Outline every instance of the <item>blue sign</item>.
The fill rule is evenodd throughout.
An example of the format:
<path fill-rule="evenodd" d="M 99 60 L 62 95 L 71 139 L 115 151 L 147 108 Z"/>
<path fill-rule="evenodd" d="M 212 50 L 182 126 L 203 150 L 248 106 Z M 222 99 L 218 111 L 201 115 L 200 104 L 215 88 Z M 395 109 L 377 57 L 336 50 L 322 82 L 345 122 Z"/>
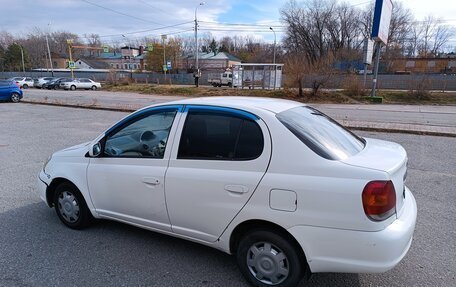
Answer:
<path fill-rule="evenodd" d="M 374 14 L 373 24 L 371 38 L 376 41 L 382 42 L 386 45 L 388 40 L 389 28 L 390 24 L 393 5 L 391 0 L 376 0 Z"/>
<path fill-rule="evenodd" d="M 171 61 L 167 61 L 167 65 L 166 65 L 168 70 L 171 70 L 172 68 Z"/>

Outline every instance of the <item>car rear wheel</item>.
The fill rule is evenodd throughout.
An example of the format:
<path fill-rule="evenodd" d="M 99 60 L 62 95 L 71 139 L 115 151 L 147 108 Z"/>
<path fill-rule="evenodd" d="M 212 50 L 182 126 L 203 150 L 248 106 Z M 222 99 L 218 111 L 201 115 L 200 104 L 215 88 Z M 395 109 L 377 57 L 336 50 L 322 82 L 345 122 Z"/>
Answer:
<path fill-rule="evenodd" d="M 29 86 L 27 84 L 23 84 L 22 88 L 23 86 L 23 89 L 28 89 Z"/>
<path fill-rule="evenodd" d="M 20 95 L 17 93 L 12 93 L 11 97 L 11 101 L 15 103 L 18 103 L 20 100 Z"/>
<path fill-rule="evenodd" d="M 91 87 L 91 90 L 97 90 L 97 87 L 95 85 Z"/>
<path fill-rule="evenodd" d="M 76 187 L 72 184 L 68 182 L 62 183 L 56 188 L 54 198 L 54 206 L 57 214 L 60 220 L 67 226 L 73 229 L 81 229 L 89 226 L 93 218 L 90 212 L 82 195 Z"/>
<path fill-rule="evenodd" d="M 254 286 L 277 286 L 286 287 L 297 286 L 305 274 L 306 267 L 302 263 L 302 259 L 298 256 L 302 253 L 296 248 L 294 244 L 278 233 L 262 230 L 257 230 L 249 233 L 242 237 L 239 243 L 236 256 L 238 265 L 245 278 Z"/>
<path fill-rule="evenodd" d="M 71 85 L 70 88 L 70 90 L 74 91 L 75 89 L 76 91 L 76 86 L 75 85 Z"/>

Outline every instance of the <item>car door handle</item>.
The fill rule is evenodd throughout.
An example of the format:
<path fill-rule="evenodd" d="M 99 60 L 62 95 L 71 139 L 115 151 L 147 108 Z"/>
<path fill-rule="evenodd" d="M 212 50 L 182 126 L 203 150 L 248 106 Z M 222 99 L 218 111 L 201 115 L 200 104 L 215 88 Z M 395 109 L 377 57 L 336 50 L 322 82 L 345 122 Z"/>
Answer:
<path fill-rule="evenodd" d="M 160 180 L 158 178 L 152 177 L 143 177 L 142 180 L 142 182 L 148 185 L 150 185 L 155 186 L 160 184 Z"/>
<path fill-rule="evenodd" d="M 225 190 L 230 192 L 233 193 L 240 194 L 247 193 L 249 191 L 248 187 L 247 187 L 243 185 L 226 185 L 225 188 Z"/>

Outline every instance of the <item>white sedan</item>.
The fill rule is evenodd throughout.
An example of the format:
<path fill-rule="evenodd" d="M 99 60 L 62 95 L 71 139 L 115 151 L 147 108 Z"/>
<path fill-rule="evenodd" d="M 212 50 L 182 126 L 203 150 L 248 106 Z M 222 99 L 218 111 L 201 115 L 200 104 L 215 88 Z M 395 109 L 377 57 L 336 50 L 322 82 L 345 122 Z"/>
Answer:
<path fill-rule="evenodd" d="M 78 78 L 76 79 L 71 79 L 67 81 L 62 81 L 60 84 L 60 88 L 62 88 L 66 90 L 72 90 L 81 89 L 90 90 L 88 89 L 95 90 L 101 88 L 101 84 L 90 79 L 86 78 Z"/>
<path fill-rule="evenodd" d="M 235 255 L 240 269 L 249 282 L 255 286 L 295 286 L 304 277 L 314 272 L 384 272 L 398 264 L 410 249 L 417 213 L 415 198 L 405 185 L 407 170 L 407 153 L 399 144 L 357 136 L 317 110 L 298 102 L 266 98 L 216 97 L 191 99 L 147 107 L 128 116 L 114 125 L 91 142 L 68 148 L 53 154 L 39 173 L 38 188 L 41 197 L 49 207 L 54 207 L 59 218 L 68 227 L 76 229 L 87 227 L 94 218 L 111 219 L 207 245 Z"/>
<path fill-rule="evenodd" d="M 34 83 L 33 79 L 29 77 L 14 77 L 7 80 L 15 81 L 18 84 L 20 88 L 27 89 L 30 87 L 33 87 Z"/>

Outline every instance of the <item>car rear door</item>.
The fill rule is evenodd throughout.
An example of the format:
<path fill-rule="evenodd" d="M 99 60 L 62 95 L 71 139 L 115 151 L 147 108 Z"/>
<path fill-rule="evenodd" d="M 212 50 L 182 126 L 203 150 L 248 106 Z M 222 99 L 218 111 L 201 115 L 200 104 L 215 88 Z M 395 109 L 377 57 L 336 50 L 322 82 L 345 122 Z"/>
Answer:
<path fill-rule="evenodd" d="M 2 100 L 9 99 L 10 95 L 9 90 L 10 83 L 7 81 L 0 81 L 0 100 Z"/>
<path fill-rule="evenodd" d="M 89 83 L 90 85 L 90 81 L 88 79 L 82 78 L 83 79 L 78 79 L 77 88 L 86 89 L 90 88 Z"/>
<path fill-rule="evenodd" d="M 269 132 L 263 121 L 256 116 L 247 112 L 234 109 L 206 106 L 187 106 L 184 114 L 185 120 L 181 120 L 176 134 L 168 170 L 165 177 L 167 206 L 173 232 L 182 235 L 210 242 L 216 241 L 228 225 L 247 202 L 254 192 L 266 172 L 271 154 L 271 142 Z"/>

